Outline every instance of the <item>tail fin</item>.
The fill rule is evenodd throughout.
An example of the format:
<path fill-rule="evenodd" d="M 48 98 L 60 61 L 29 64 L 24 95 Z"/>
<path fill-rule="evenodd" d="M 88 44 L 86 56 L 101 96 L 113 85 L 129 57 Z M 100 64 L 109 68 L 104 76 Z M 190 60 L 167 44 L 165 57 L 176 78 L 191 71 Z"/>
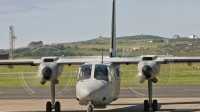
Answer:
<path fill-rule="evenodd" d="M 115 8 L 115 0 L 113 0 L 112 13 L 112 27 L 111 31 L 112 29 L 111 36 L 111 40 L 110 53 L 110 57 L 115 57 L 116 55 L 116 20 L 115 15 L 116 17 L 115 13 L 116 15 Z"/>

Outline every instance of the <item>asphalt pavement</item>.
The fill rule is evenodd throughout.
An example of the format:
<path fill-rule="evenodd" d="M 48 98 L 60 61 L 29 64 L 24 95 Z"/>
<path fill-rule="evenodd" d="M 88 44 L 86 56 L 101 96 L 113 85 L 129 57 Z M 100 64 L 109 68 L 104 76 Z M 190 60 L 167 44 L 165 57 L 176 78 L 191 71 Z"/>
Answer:
<path fill-rule="evenodd" d="M 46 107 L 46 102 L 50 100 L 50 88 L 0 88 L 0 111 L 5 112 L 11 111 L 18 112 L 44 112 Z M 154 86 L 153 89 L 153 98 L 158 100 L 159 106 L 159 111 L 170 111 L 187 112 L 200 111 L 200 86 Z M 108 105 L 106 109 L 95 109 L 95 112 L 143 112 L 143 101 L 148 98 L 147 87 L 141 86 L 143 87 L 121 87 L 120 96 L 118 100 Z M 75 87 L 64 88 L 58 87 L 60 88 L 56 88 L 56 101 L 61 101 L 61 108 L 62 112 L 86 112 L 87 107 L 79 105 L 76 99 L 76 92 Z"/>
<path fill-rule="evenodd" d="M 0 88 L 0 99 L 50 99 L 50 95 L 51 95 L 50 91 L 50 87 L 46 87 L 42 88 Z M 200 97 L 200 86 L 154 86 L 153 89 L 153 97 L 160 98 L 171 98 L 190 97 Z M 138 86 L 134 87 L 121 87 L 120 92 L 120 98 L 147 98 L 148 96 L 148 88 L 144 86 Z M 76 92 L 75 87 L 61 88 L 63 87 L 57 87 L 56 90 L 56 98 L 61 99 L 76 99 Z"/>

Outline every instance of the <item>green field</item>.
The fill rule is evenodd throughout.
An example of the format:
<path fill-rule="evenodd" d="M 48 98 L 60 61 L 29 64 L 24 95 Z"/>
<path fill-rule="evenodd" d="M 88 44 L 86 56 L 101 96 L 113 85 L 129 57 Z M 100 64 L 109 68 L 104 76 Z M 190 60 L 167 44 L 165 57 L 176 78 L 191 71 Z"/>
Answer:
<path fill-rule="evenodd" d="M 199 82 L 200 77 L 200 73 L 199 64 L 193 64 L 192 66 L 188 66 L 188 65 L 184 63 L 185 64 L 165 64 L 161 65 L 161 68 L 160 73 L 157 78 L 158 78 L 158 83 L 154 84 L 155 85 L 200 85 L 200 80 Z M 41 79 L 38 77 L 37 72 L 38 66 L 15 66 L 15 68 L 14 69 L 10 69 L 6 67 L 2 66 L 0 68 L 0 87 L 3 88 L 10 88 L 27 86 L 30 87 L 49 87 L 51 83 L 47 82 L 45 85 L 41 85 L 40 82 Z M 139 79 L 137 76 L 137 65 L 122 65 L 121 67 L 123 71 L 123 74 L 121 78 L 121 86 L 144 86 L 148 85 L 146 80 L 143 85 L 139 83 Z M 59 79 L 60 83 L 56 86 L 63 86 L 61 87 L 70 86 L 75 86 L 76 84 L 77 78 L 77 74 L 74 72 L 77 70 L 78 66 L 65 66 L 63 73 Z M 26 73 L 29 72 L 31 73 Z"/>

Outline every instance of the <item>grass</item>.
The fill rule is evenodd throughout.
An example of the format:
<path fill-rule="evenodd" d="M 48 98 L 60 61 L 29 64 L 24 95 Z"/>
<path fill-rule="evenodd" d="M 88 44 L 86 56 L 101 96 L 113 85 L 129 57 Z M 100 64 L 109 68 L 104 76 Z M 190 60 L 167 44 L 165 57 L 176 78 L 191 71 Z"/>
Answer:
<path fill-rule="evenodd" d="M 191 66 L 186 65 L 188 64 L 163 64 L 165 65 L 161 65 L 161 68 L 160 73 L 157 78 L 158 78 L 159 82 L 153 85 L 159 86 L 157 85 L 200 85 L 200 80 L 199 82 L 200 76 L 200 71 L 199 66 L 198 64 L 194 64 Z M 0 69 L 0 87 L 3 88 L 11 88 L 27 86 L 30 87 L 49 87 L 51 83 L 47 82 L 45 85 L 41 85 L 40 82 L 41 79 L 38 77 L 37 72 L 38 67 L 36 66 L 17 66 L 16 65 L 14 69 L 9 69 L 6 67 L 1 66 Z M 121 78 L 121 86 L 144 86 L 148 85 L 146 80 L 143 85 L 139 83 L 139 79 L 137 76 L 137 65 L 122 65 L 121 68 L 123 72 L 123 74 Z M 59 79 L 60 83 L 56 86 L 63 86 L 61 87 L 68 86 L 75 86 L 77 81 L 77 75 L 75 72 L 78 68 L 78 66 L 65 66 L 64 69 L 63 73 Z M 26 73 L 28 72 L 33 72 L 31 73 Z M 8 74 L 3 74 L 6 73 Z"/>

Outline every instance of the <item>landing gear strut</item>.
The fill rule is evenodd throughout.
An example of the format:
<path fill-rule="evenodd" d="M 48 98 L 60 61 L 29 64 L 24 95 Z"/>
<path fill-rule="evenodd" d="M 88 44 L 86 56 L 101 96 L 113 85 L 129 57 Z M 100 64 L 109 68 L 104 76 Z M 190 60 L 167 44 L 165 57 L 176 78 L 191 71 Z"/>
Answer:
<path fill-rule="evenodd" d="M 87 107 L 87 112 L 94 112 L 94 107 L 91 102 L 92 101 L 89 101 L 88 108 Z"/>
<path fill-rule="evenodd" d="M 55 112 L 60 112 L 60 108 L 61 108 L 60 102 L 55 102 L 55 83 L 53 82 L 51 82 L 51 103 L 49 100 L 46 104 L 46 112 L 52 112 L 53 109 L 55 109 Z"/>
<path fill-rule="evenodd" d="M 158 111 L 158 104 L 157 100 L 153 100 L 152 102 L 152 82 L 150 78 L 148 81 L 148 92 L 149 100 L 144 100 L 144 111 L 149 111 L 149 108 L 152 108 L 153 110 L 154 111 Z"/>

